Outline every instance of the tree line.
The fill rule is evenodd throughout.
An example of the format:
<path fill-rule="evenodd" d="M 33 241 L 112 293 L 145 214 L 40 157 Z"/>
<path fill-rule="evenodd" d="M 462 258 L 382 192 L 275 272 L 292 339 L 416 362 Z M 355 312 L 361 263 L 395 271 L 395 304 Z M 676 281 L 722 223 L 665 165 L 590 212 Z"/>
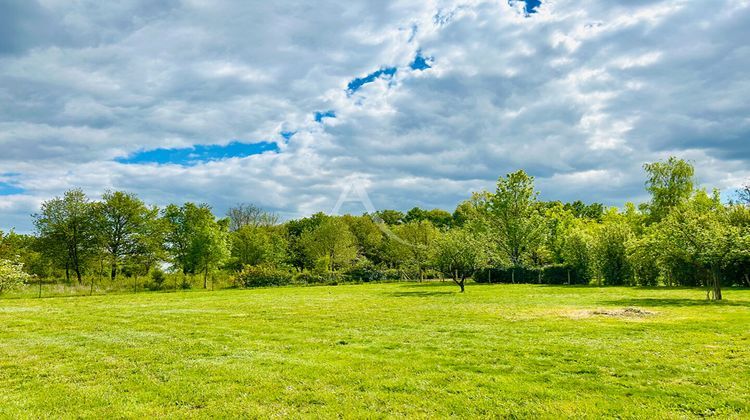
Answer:
<path fill-rule="evenodd" d="M 225 217 L 217 217 L 208 204 L 187 203 L 159 208 L 147 205 L 132 192 L 109 191 L 93 201 L 79 188 L 44 202 L 34 218 L 35 234 L 0 233 L 0 292 L 33 279 L 82 284 L 106 277 L 109 284 L 116 284 L 121 276 L 149 278 L 148 289 L 164 288 L 165 270 L 185 286 L 200 284 L 206 289 L 216 273 L 228 273 L 234 286 L 259 286 L 298 283 L 334 283 L 349 281 L 451 279 L 464 291 L 466 281 L 487 282 L 707 287 L 707 296 L 720 301 L 722 285 L 750 286 L 750 186 L 738 191 L 736 200 L 724 204 L 718 192 L 695 188 L 693 165 L 671 156 L 668 160 L 644 164 L 649 201 L 641 204 L 627 203 L 622 208 L 606 207 L 600 203 L 540 201 L 532 177 L 520 170 L 499 178 L 495 190 L 476 192 L 450 212 L 441 209 L 381 210 L 374 214 L 333 216 L 321 213 L 281 223 L 277 215 L 247 203 L 230 208 Z"/>

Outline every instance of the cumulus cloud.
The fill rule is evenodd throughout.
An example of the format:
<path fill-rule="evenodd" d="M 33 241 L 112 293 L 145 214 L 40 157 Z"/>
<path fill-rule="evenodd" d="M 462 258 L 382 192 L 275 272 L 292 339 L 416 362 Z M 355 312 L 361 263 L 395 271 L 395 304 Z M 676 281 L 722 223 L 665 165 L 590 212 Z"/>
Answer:
<path fill-rule="evenodd" d="M 630 1 L 532 2 L 468 0 L 313 2 L 154 1 L 134 0 L 106 3 L 41 0 L 7 2 L 0 21 L 0 174 L 13 174 L 12 185 L 0 198 L 0 229 L 31 230 L 29 216 L 43 200 L 78 185 L 95 195 L 110 187 L 132 190 L 154 205 L 190 200 L 212 203 L 219 213 L 235 202 L 252 201 L 291 217 L 332 209 L 346 182 L 364 182 L 376 208 L 409 208 L 414 205 L 451 208 L 473 190 L 491 187 L 498 176 L 522 167 L 536 177 L 544 199 L 595 200 L 611 205 L 643 199 L 642 163 L 675 154 L 694 160 L 700 183 L 731 190 L 750 176 L 749 66 L 750 2 Z M 126 163 L 125 158 L 143 150 L 231 145 L 237 142 L 277 142 L 278 151 L 184 165 L 173 163 Z"/>

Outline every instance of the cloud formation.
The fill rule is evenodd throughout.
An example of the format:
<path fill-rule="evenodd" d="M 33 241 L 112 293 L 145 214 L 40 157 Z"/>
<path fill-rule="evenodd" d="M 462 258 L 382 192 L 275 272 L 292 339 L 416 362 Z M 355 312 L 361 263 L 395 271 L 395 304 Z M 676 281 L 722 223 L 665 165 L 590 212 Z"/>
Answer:
<path fill-rule="evenodd" d="M 491 187 L 498 176 L 522 167 L 535 176 L 544 199 L 601 201 L 612 206 L 644 198 L 642 164 L 674 154 L 693 160 L 700 183 L 730 190 L 750 178 L 750 75 L 750 1 L 697 2 L 681 0 L 643 1 L 494 1 L 468 0 L 313 2 L 292 1 L 258 2 L 182 0 L 126 0 L 115 2 L 9 1 L 0 17 L 0 229 L 32 230 L 29 218 L 40 202 L 77 185 L 96 195 L 108 188 L 128 189 L 154 204 L 192 200 L 211 203 L 219 214 L 236 202 L 251 201 L 291 217 L 332 209 L 344 186 L 356 181 L 365 185 L 376 208 L 409 208 L 415 205 L 450 209 L 473 190 Z M 159 149 L 221 150 L 220 158 L 148 162 L 127 159 L 138 152 Z M 253 151 L 235 146 L 238 139 L 243 143 L 275 142 L 275 147 Z"/>

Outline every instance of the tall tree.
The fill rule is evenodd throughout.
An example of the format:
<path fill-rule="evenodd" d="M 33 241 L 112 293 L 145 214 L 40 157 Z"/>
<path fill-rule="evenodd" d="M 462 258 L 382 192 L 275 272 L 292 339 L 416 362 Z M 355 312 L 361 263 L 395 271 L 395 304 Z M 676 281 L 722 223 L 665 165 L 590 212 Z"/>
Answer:
<path fill-rule="evenodd" d="M 166 225 L 165 245 L 175 267 L 179 268 L 184 274 L 193 274 L 204 273 L 204 288 L 207 288 L 207 280 L 209 273 L 225 260 L 229 255 L 227 234 L 228 230 L 228 221 L 224 219 L 217 221 L 209 206 L 205 204 L 197 205 L 193 203 L 186 203 L 182 206 L 170 205 L 164 209 L 163 215 Z"/>
<path fill-rule="evenodd" d="M 488 202 L 489 220 L 497 237 L 497 243 L 502 254 L 506 256 L 513 267 L 522 266 L 526 256 L 540 245 L 544 237 L 544 224 L 537 205 L 537 193 L 534 189 L 533 182 L 533 177 L 528 176 L 524 171 L 520 170 L 498 179 L 496 193 L 491 195 Z"/>
<path fill-rule="evenodd" d="M 356 240 L 348 226 L 340 217 L 325 217 L 322 223 L 313 230 L 306 231 L 302 234 L 301 242 L 309 261 L 324 266 L 327 271 L 334 272 L 338 268 L 348 266 L 355 258 L 357 254 Z"/>
<path fill-rule="evenodd" d="M 48 256 L 58 260 L 59 265 L 65 267 L 66 277 L 69 280 L 71 268 L 75 272 L 78 282 L 82 284 L 82 277 L 87 260 L 97 253 L 98 247 L 95 219 L 92 204 L 81 189 L 73 189 L 65 192 L 62 198 L 58 197 L 42 203 L 40 213 L 34 215 L 34 223 L 39 237 Z"/>
<path fill-rule="evenodd" d="M 668 215 L 671 210 L 680 204 L 686 202 L 691 196 L 694 186 L 694 167 L 686 161 L 673 156 L 664 161 L 643 164 L 648 176 L 646 183 L 646 189 L 651 195 L 651 202 L 645 205 L 645 209 L 649 215 L 651 222 L 658 222 Z"/>
<path fill-rule="evenodd" d="M 230 233 L 232 264 L 235 268 L 240 269 L 246 265 L 267 265 L 276 266 L 282 263 L 286 256 L 286 241 L 278 228 L 255 227 L 251 226 L 243 226 L 242 228 Z"/>
<path fill-rule="evenodd" d="M 149 252 L 148 236 L 154 233 L 152 226 L 158 216 L 158 208 L 149 208 L 133 194 L 120 191 L 106 191 L 102 197 L 102 201 L 94 204 L 97 220 L 97 232 L 101 239 L 101 243 L 110 261 L 110 278 L 114 281 L 121 266 L 130 258 L 135 258 Z"/>
<path fill-rule="evenodd" d="M 632 277 L 632 273 L 626 245 L 632 236 L 632 233 L 620 214 L 613 208 L 605 214 L 603 223 L 596 230 L 594 248 L 594 254 L 597 268 L 599 273 L 605 284 L 610 285 L 621 285 L 629 282 Z"/>
<path fill-rule="evenodd" d="M 689 275 L 696 276 L 702 272 L 706 274 L 706 285 L 709 289 L 709 296 L 715 300 L 722 300 L 721 269 L 725 267 L 733 254 L 733 249 L 741 243 L 738 229 L 728 221 L 726 209 L 721 203 L 718 191 L 711 197 L 704 191 L 698 191 L 692 198 L 678 205 L 658 225 L 655 232 L 663 258 L 669 262 L 676 261 L 685 261 L 695 268 Z"/>
<path fill-rule="evenodd" d="M 394 228 L 395 238 L 389 238 L 389 244 L 397 249 L 395 251 L 396 255 L 400 255 L 402 259 L 401 263 L 406 263 L 414 268 L 418 271 L 420 281 L 424 280 L 425 272 L 429 266 L 432 260 L 436 241 L 439 236 L 439 232 L 429 220 L 422 220 L 420 221 L 412 221 Z"/>

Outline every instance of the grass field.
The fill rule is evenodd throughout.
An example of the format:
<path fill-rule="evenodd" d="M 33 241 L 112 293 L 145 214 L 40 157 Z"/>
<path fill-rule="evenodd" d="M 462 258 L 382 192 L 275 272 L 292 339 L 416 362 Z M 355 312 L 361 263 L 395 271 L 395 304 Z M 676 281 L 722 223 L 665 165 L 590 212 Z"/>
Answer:
<path fill-rule="evenodd" d="M 724 303 L 708 303 L 702 290 L 532 286 L 528 285 L 468 285 L 465 295 L 449 282 L 418 284 L 385 284 L 141 294 L 37 299 L 0 299 L 0 417 L 144 417 L 168 415 L 188 417 L 335 417 L 433 417 L 558 416 L 678 418 L 711 415 L 742 418 L 750 417 L 750 290 L 726 290 Z"/>

